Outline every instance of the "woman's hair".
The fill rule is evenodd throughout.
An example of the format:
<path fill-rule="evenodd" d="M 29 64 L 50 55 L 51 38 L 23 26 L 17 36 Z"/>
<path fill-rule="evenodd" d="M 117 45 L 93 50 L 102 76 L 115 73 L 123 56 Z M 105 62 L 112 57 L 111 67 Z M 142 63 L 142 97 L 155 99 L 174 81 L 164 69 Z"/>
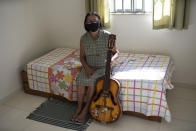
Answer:
<path fill-rule="evenodd" d="M 94 12 L 90 12 L 86 14 L 84 22 L 84 27 L 87 32 L 89 31 L 87 30 L 85 25 L 87 21 L 88 16 L 93 15 L 95 16 L 99 19 L 100 23 L 100 30 L 102 28 L 101 19 L 99 15 L 97 14 L 99 13 Z"/>

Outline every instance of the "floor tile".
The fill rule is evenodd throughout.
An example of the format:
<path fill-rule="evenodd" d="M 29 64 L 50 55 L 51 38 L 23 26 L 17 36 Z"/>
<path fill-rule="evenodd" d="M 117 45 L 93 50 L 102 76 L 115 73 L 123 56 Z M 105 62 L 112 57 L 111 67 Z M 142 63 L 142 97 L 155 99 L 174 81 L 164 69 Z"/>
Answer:
<path fill-rule="evenodd" d="M 169 97 L 167 101 L 168 101 L 169 108 L 171 112 L 171 115 L 172 117 L 177 119 L 191 121 L 196 122 L 196 112 L 195 114 L 196 108 L 196 101 L 186 100 L 182 98 L 178 98 L 177 100 L 177 98 Z"/>
<path fill-rule="evenodd" d="M 24 111 L 9 107 L 10 106 L 1 106 L 0 117 L 0 131 L 22 131 L 27 127 L 32 124 L 31 123 L 30 121 L 26 119 L 26 117 L 28 114 L 28 112 L 24 112 Z"/>
<path fill-rule="evenodd" d="M 174 119 L 173 119 L 171 123 L 163 122 L 162 123 L 160 131 L 195 131 L 196 129 L 196 122 L 190 122 L 182 120 Z"/>
<path fill-rule="evenodd" d="M 113 127 L 112 129 L 112 124 L 107 124 L 99 123 L 95 121 L 93 121 L 87 129 L 87 131 L 112 131 Z"/>
<path fill-rule="evenodd" d="M 15 108 L 20 109 L 24 111 L 30 111 L 30 112 L 34 110 L 36 108 L 48 98 L 33 95 L 27 94 L 22 91 L 17 92 L 16 94 L 14 94 L 6 100 L 3 104 L 4 105 L 5 105 Z"/>
<path fill-rule="evenodd" d="M 118 122 L 113 125 L 113 130 L 116 131 L 127 131 L 129 129 L 131 131 L 143 131 L 141 130 L 150 131 L 159 131 L 160 129 L 161 123 L 154 121 L 146 120 L 142 118 L 129 115 L 123 115 L 122 118 L 117 121 Z"/>

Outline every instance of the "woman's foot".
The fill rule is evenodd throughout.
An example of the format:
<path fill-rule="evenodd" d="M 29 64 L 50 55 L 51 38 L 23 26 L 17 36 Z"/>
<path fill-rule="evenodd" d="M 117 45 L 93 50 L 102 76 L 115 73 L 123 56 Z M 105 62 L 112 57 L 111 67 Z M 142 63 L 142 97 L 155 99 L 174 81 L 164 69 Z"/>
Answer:
<path fill-rule="evenodd" d="M 80 114 L 81 115 L 77 115 L 79 116 L 75 119 L 75 122 L 81 123 L 85 122 L 88 112 L 88 109 L 86 108 L 84 108 Z"/>
<path fill-rule="evenodd" d="M 77 118 L 80 113 L 82 109 L 82 107 L 78 107 L 77 110 L 72 116 L 70 120 L 70 121 L 74 122 L 76 118 Z"/>

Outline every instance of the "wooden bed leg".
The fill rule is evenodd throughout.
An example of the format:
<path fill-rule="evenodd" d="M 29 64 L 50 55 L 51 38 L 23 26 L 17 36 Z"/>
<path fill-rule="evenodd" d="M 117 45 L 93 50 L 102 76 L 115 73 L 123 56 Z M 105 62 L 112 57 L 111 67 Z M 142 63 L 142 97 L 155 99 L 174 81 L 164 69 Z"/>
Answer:
<path fill-rule="evenodd" d="M 21 73 L 21 76 L 23 84 L 23 88 L 25 93 L 28 93 L 30 88 L 29 87 L 28 83 L 27 72 L 23 70 Z"/>

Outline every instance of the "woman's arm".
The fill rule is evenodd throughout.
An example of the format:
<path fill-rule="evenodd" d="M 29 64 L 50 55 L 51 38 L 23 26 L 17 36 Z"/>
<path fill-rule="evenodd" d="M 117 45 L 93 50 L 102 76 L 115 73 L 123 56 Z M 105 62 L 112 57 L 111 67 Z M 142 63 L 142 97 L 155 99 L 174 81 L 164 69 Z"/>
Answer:
<path fill-rule="evenodd" d="M 96 71 L 94 70 L 88 66 L 88 64 L 86 62 L 84 48 L 81 40 L 80 43 L 80 59 L 81 63 L 85 70 L 87 77 L 89 77 Z"/>
<path fill-rule="evenodd" d="M 85 69 L 89 67 L 88 66 L 85 59 L 85 55 L 84 48 L 82 44 L 82 41 L 80 41 L 80 60 L 82 65 Z"/>
<path fill-rule="evenodd" d="M 118 52 L 116 41 L 112 50 L 112 55 L 113 55 L 111 59 L 111 67 L 113 64 L 119 56 L 119 50 Z"/>

